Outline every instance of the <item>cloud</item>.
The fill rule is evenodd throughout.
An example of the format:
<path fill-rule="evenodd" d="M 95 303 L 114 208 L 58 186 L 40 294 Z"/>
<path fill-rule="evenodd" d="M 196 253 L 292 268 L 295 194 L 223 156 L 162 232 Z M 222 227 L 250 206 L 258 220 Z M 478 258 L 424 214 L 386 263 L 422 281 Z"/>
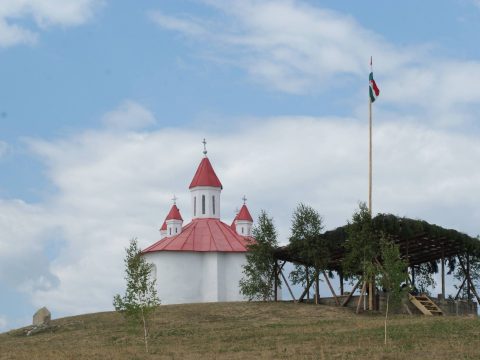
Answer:
<path fill-rule="evenodd" d="M 0 46 L 5 47 L 21 44 L 30 44 L 35 42 L 38 37 L 37 31 L 52 26 L 75 26 L 83 24 L 91 18 L 95 10 L 103 4 L 104 0 L 5 0 L 0 3 Z M 27 26 L 25 22 L 33 20 L 35 26 Z"/>
<path fill-rule="evenodd" d="M 338 91 L 346 99 L 364 108 L 365 87 L 370 56 L 374 57 L 376 78 L 381 90 L 380 101 L 375 105 L 385 111 L 394 111 L 398 113 L 413 113 L 424 122 L 446 127 L 476 123 L 476 115 L 480 109 L 480 89 L 476 85 L 480 79 L 480 61 L 460 61 L 436 55 L 429 44 L 419 44 L 412 46 L 397 45 L 345 14 L 298 1 L 261 1 L 251 0 L 236 2 L 205 0 L 204 4 L 210 11 L 202 18 L 191 19 L 183 14 L 181 25 L 175 26 L 180 20 L 176 15 L 161 14 L 162 21 L 155 22 L 163 29 L 176 31 L 197 41 L 201 45 L 198 51 L 207 60 L 241 68 L 249 74 L 251 81 L 260 83 L 270 89 L 293 94 L 306 94 L 319 91 Z M 201 24 L 201 31 L 190 31 L 197 28 Z"/>
<path fill-rule="evenodd" d="M 111 309 L 112 295 L 122 290 L 124 249 L 131 237 L 138 237 L 142 248 L 159 239 L 158 230 L 170 206 L 172 194 L 177 194 L 179 207 L 187 223 L 191 217 L 188 185 L 202 156 L 201 138 L 207 137 L 209 156 L 224 186 L 221 209 L 223 219 L 229 224 L 245 193 L 249 199 L 249 206 L 254 217 L 264 208 L 274 218 L 280 232 L 280 242 L 285 243 L 289 235 L 291 212 L 300 201 L 312 205 L 325 217 L 327 230 L 345 224 L 360 200 L 365 200 L 367 193 L 367 127 L 353 118 L 317 117 L 292 117 L 265 118 L 260 121 L 239 120 L 233 131 L 225 132 L 215 129 L 162 129 L 146 131 L 120 131 L 109 128 L 89 130 L 71 137 L 52 140 L 29 140 L 29 148 L 45 164 L 46 172 L 56 191 L 41 203 L 29 204 L 19 200 L 3 200 L 0 204 L 0 254 L 1 274 L 9 274 L 4 280 L 30 296 L 34 307 L 47 306 L 59 316 Z M 480 200 L 480 146 L 475 136 L 431 129 L 408 121 L 383 123 L 374 128 L 374 211 L 405 215 L 476 234 L 480 215 L 478 204 Z M 125 107 L 125 117 L 136 116 Z"/>
<path fill-rule="evenodd" d="M 155 124 L 155 118 L 151 112 L 141 105 L 131 100 L 126 100 L 116 109 L 108 113 L 103 116 L 103 122 L 107 127 L 120 130 L 139 129 Z"/>
<path fill-rule="evenodd" d="M 5 141 L 0 141 L 0 158 L 1 158 L 8 154 L 9 150 L 9 146 L 8 143 L 4 142 Z"/>
<path fill-rule="evenodd" d="M 159 11 L 153 11 L 149 13 L 149 15 L 152 21 L 163 28 L 170 30 L 178 31 L 185 34 L 192 35 L 201 35 L 207 33 L 203 26 L 198 23 L 191 17 L 185 19 L 177 18 L 179 17 L 168 16 Z"/>
<path fill-rule="evenodd" d="M 296 1 L 260 1 L 226 2 L 208 1 L 207 4 L 226 15 L 226 20 L 217 22 L 204 20 L 201 31 L 189 31 L 192 27 L 197 28 L 200 20 L 191 20 L 184 18 L 181 22 L 182 26 L 171 26 L 179 21 L 178 17 L 162 14 L 162 21 L 156 21 L 159 26 L 169 30 L 174 30 L 196 38 L 222 54 L 232 62 L 246 69 L 252 78 L 259 79 L 265 84 L 279 90 L 291 93 L 302 93 L 320 85 L 325 89 L 331 87 L 330 79 L 335 76 L 352 77 L 361 77 L 367 70 L 369 56 L 374 54 L 386 64 L 387 70 L 395 68 L 410 60 L 413 54 L 402 49 L 393 47 L 380 36 L 364 28 L 353 18 L 334 11 L 311 6 Z"/>

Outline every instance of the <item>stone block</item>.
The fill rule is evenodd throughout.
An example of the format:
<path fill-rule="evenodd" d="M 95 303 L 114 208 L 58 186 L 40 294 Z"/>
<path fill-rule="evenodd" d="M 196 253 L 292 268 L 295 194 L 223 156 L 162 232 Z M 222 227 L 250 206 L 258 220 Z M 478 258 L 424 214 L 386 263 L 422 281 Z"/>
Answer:
<path fill-rule="evenodd" d="M 48 325 L 50 322 L 51 318 L 51 314 L 49 310 L 45 307 L 44 307 L 40 309 L 33 315 L 33 325 L 37 326 L 42 325 Z"/>

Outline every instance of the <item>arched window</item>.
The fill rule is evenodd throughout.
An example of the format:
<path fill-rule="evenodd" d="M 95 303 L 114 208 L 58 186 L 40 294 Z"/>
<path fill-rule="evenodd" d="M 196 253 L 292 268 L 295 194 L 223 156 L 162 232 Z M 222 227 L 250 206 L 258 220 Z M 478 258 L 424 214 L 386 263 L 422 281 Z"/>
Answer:
<path fill-rule="evenodd" d="M 178 231 L 178 228 L 175 228 L 175 232 L 177 235 Z"/>
<path fill-rule="evenodd" d="M 202 214 L 205 214 L 205 209 L 206 211 L 205 207 L 206 203 L 205 205 L 205 195 L 202 195 Z"/>
<path fill-rule="evenodd" d="M 241 229 L 242 235 L 244 232 L 244 227 L 242 225 Z"/>
<path fill-rule="evenodd" d="M 171 235 L 172 231 L 171 232 L 172 229 L 170 227 L 169 231 L 169 235 Z"/>
<path fill-rule="evenodd" d="M 215 215 L 215 196 L 212 196 L 212 207 L 213 215 Z"/>
<path fill-rule="evenodd" d="M 194 216 L 196 216 L 196 197 L 194 197 L 194 210 L 193 208 L 194 212 Z"/>

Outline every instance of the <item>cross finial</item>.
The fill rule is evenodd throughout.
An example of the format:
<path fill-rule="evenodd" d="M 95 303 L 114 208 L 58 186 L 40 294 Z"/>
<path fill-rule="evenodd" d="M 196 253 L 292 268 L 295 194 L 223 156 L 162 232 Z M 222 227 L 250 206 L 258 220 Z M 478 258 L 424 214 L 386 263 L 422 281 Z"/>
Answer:
<path fill-rule="evenodd" d="M 239 209 L 237 206 L 235 210 L 235 215 L 238 215 L 239 211 Z"/>
<path fill-rule="evenodd" d="M 176 202 L 178 198 L 175 196 L 175 193 L 172 199 L 172 200 L 174 204 L 175 206 L 176 204 Z"/>
<path fill-rule="evenodd" d="M 247 200 L 246 196 L 244 195 L 242 199 L 243 200 L 243 204 L 245 205 Z"/>
<path fill-rule="evenodd" d="M 202 144 L 203 142 L 204 148 L 203 153 L 206 157 L 207 153 L 206 144 L 207 144 L 206 140 L 204 137 Z"/>

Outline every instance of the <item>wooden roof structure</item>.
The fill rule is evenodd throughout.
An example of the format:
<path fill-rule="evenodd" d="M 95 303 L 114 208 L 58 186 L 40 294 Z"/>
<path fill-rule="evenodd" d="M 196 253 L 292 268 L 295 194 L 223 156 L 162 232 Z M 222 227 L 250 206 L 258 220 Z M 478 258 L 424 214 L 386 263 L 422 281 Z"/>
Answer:
<path fill-rule="evenodd" d="M 406 218 L 388 214 L 380 214 L 372 219 L 375 231 L 382 232 L 399 245 L 402 257 L 407 260 L 410 266 L 434 262 L 439 260 L 452 258 L 458 255 L 468 254 L 475 257 L 480 258 L 480 240 L 452 229 L 446 229 L 434 224 L 430 224 L 425 221 Z M 327 270 L 341 271 L 343 259 L 345 255 L 345 249 L 344 245 L 347 240 L 347 225 L 321 234 L 332 244 L 331 260 Z M 275 257 L 280 260 L 307 265 L 311 265 L 300 257 L 288 246 L 280 247 L 275 251 Z"/>

